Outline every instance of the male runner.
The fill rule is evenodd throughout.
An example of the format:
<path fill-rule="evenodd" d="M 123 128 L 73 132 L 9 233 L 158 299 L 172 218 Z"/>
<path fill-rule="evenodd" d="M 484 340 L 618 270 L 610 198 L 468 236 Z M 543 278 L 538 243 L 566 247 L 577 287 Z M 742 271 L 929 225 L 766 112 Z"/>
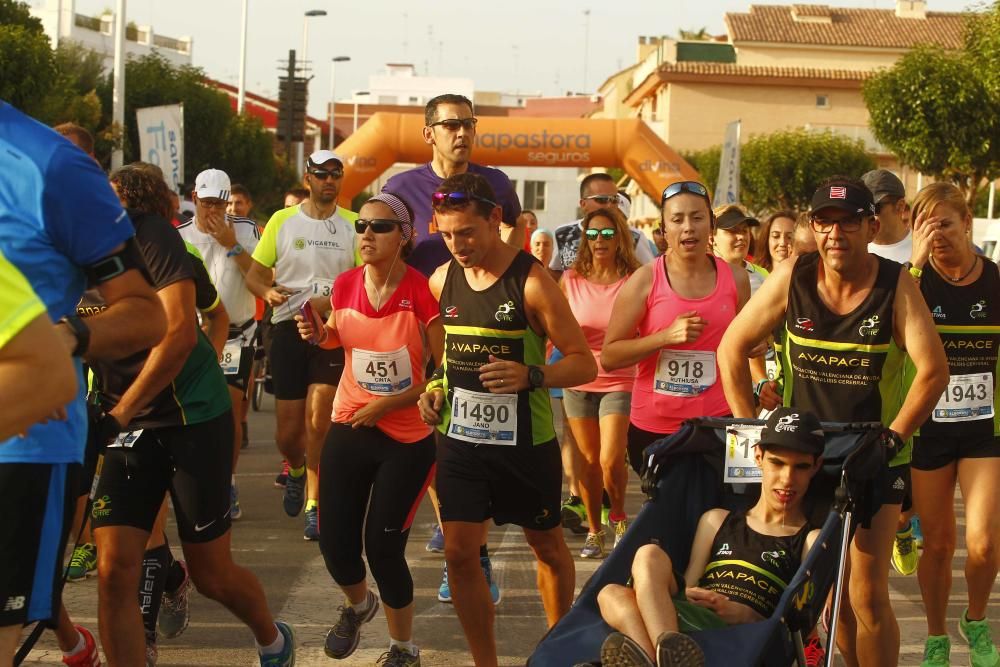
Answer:
<path fill-rule="evenodd" d="M 752 300 L 735 319 L 719 347 L 719 364 L 727 399 L 736 418 L 754 417 L 755 412 L 746 360 L 748 351 L 784 321 L 784 403 L 813 412 L 822 420 L 850 422 L 880 421 L 887 427 L 885 438 L 891 461 L 883 473 L 875 506 L 880 508 L 867 527 L 859 527 L 850 550 L 849 604 L 842 606 L 839 646 L 849 665 L 897 665 L 900 634 L 888 595 L 888 570 L 897 523 L 909 478 L 910 436 L 927 417 L 946 386 L 949 377 L 945 355 L 928 310 L 916 286 L 899 264 L 868 253 L 868 246 L 879 229 L 871 193 L 862 181 L 836 176 L 818 187 L 812 199 L 810 218 L 819 251 L 779 264 Z M 908 353 L 917 370 L 909 393 L 902 395 L 902 361 Z"/>
<path fill-rule="evenodd" d="M 866 172 L 861 179 L 873 194 L 875 206 L 875 214 L 879 224 L 878 232 L 868 247 L 870 253 L 904 264 L 911 260 L 913 241 L 911 231 L 903 219 L 904 212 L 907 206 L 905 188 L 900 179 L 890 171 L 882 169 Z"/>
<path fill-rule="evenodd" d="M 284 511 L 294 518 L 306 507 L 304 540 L 319 539 L 318 511 L 318 468 L 323 444 L 329 427 L 333 401 L 343 369 L 344 349 L 325 350 L 303 341 L 298 333 L 294 317 L 305 302 L 318 297 L 328 301 L 337 275 L 355 266 L 355 234 L 353 223 L 358 215 L 337 205 L 344 172 L 343 160 L 330 150 L 319 150 L 308 158 L 304 180 L 310 191 L 309 198 L 298 205 L 280 210 L 272 216 L 253 255 L 246 277 L 247 287 L 273 307 L 273 337 L 269 351 L 274 389 L 277 424 L 276 444 L 290 466 L 283 499 Z"/>
<path fill-rule="evenodd" d="M 197 249 L 218 291 L 230 320 L 229 332 L 221 356 L 221 365 L 226 378 L 233 407 L 234 429 L 233 458 L 233 477 L 231 481 L 231 519 L 238 520 L 242 514 L 235 478 L 235 471 L 243 439 L 243 425 L 246 421 L 247 395 L 254 352 L 253 342 L 256 331 L 256 299 L 248 288 L 244 277 L 252 264 L 251 256 L 257 246 L 260 236 L 257 225 L 250 219 L 226 214 L 225 210 L 235 196 L 228 175 L 221 170 L 209 169 L 198 174 L 192 196 L 196 210 L 194 218 L 177 226 L 182 238 Z"/>
<path fill-rule="evenodd" d="M 251 194 L 245 186 L 237 183 L 231 185 L 231 196 L 226 210 L 227 214 L 236 218 L 249 218 L 254 204 Z"/>
<path fill-rule="evenodd" d="M 115 359 L 152 345 L 164 334 L 164 313 L 147 280 L 144 263 L 135 246 L 133 227 L 96 163 L 67 140 L 7 104 L 0 101 L 0 251 L 26 277 L 54 321 L 59 338 L 75 357 L 76 397 L 61 415 L 30 427 L 25 434 L 0 441 L 0 500 L 6 508 L 21 508 L 7 513 L 0 529 L 0 560 L 4 565 L 0 579 L 0 599 L 6 601 L 0 615 L 0 664 L 10 664 L 24 623 L 55 620 L 58 614 L 67 622 L 57 636 L 67 664 L 91 664 L 97 655 L 93 637 L 83 628 L 74 629 L 60 605 L 63 553 L 80 479 L 86 433 L 85 385 L 80 357 Z M 88 281 L 108 303 L 107 309 L 84 324 L 73 313 Z M 18 391 L 41 396 L 34 378 L 30 390 L 21 384 Z M 64 389 L 53 393 L 61 398 Z"/>
<path fill-rule="evenodd" d="M 521 526 L 538 562 L 538 585 L 550 628 L 569 610 L 574 588 L 574 565 L 560 528 L 561 461 L 546 387 L 578 386 L 596 377 L 596 363 L 560 289 L 534 257 L 499 240 L 501 210 L 487 181 L 477 174 L 467 173 L 447 178 L 436 191 L 434 222 L 454 259 L 433 274 L 429 287 L 440 303 L 445 333 L 445 362 L 420 399 L 419 408 L 426 423 L 437 425 L 437 484 L 452 597 L 476 666 L 491 667 L 497 664 L 493 619 L 494 609 L 480 560 L 482 524 L 487 519 Z M 564 359 L 554 364 L 544 365 L 546 336 L 564 353 Z"/>

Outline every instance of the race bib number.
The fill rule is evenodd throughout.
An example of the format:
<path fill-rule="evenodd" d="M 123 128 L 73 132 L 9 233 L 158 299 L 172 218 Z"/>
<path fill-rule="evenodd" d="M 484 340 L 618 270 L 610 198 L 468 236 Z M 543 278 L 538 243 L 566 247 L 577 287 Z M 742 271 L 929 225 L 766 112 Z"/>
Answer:
<path fill-rule="evenodd" d="M 236 375 L 239 371 L 243 348 L 242 345 L 242 338 L 236 338 L 226 342 L 220 357 L 220 367 L 222 368 L 224 375 Z"/>
<path fill-rule="evenodd" d="M 311 285 L 311 296 L 308 298 L 313 298 L 320 297 L 329 298 L 332 292 L 334 280 L 330 279 L 314 278 Z"/>
<path fill-rule="evenodd" d="M 932 421 L 945 423 L 992 419 L 994 415 L 994 380 L 991 373 L 952 375 L 948 386 L 932 412 Z"/>
<path fill-rule="evenodd" d="M 517 394 L 494 394 L 474 392 L 459 388 L 455 388 L 452 401 L 450 423 L 447 435 L 456 439 L 478 444 L 515 445 L 517 429 Z"/>
<path fill-rule="evenodd" d="M 410 358 L 406 346 L 390 352 L 375 352 L 355 348 L 352 353 L 352 368 L 356 381 L 360 387 L 371 394 L 383 396 L 400 394 L 410 388 L 413 382 Z"/>
<path fill-rule="evenodd" d="M 697 396 L 716 383 L 716 372 L 715 353 L 708 351 L 685 351 L 664 349 L 659 353 L 654 380 L 654 392 L 669 396 L 686 397 Z"/>
<path fill-rule="evenodd" d="M 755 462 L 755 448 L 761 437 L 763 426 L 755 426 L 735 425 L 726 428 L 724 483 L 761 483 L 762 472 Z"/>
<path fill-rule="evenodd" d="M 106 446 L 109 448 L 131 448 L 143 432 L 143 428 L 138 430 L 123 432 L 118 435 L 113 442 Z"/>

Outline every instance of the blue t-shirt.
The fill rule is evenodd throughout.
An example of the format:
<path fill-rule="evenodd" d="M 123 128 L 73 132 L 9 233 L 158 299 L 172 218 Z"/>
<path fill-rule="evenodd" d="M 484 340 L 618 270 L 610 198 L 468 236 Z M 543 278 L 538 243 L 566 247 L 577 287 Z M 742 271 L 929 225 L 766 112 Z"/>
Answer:
<path fill-rule="evenodd" d="M 102 171 L 90 157 L 63 137 L 5 103 L 0 101 L 0 250 L 26 277 L 54 320 L 73 313 L 86 287 L 84 268 L 107 256 L 115 248 L 134 235 L 133 227 Z M 0 444 L 0 463 L 53 463 L 82 462 L 87 427 L 84 401 L 85 387 L 81 364 L 77 362 L 78 398 L 67 407 L 68 419 L 33 425 L 24 437 L 14 437 Z"/>
<path fill-rule="evenodd" d="M 413 169 L 394 175 L 386 183 L 382 191 L 399 196 L 410 205 L 415 215 L 416 246 L 407 258 L 408 263 L 428 277 L 440 266 L 452 258 L 441 236 L 430 227 L 433 215 L 432 195 L 444 180 L 433 171 L 429 162 Z M 502 207 L 503 221 L 514 224 L 521 211 L 520 202 L 509 178 L 499 169 L 469 163 L 467 171 L 484 177 L 493 189 L 496 196 L 496 203 Z"/>

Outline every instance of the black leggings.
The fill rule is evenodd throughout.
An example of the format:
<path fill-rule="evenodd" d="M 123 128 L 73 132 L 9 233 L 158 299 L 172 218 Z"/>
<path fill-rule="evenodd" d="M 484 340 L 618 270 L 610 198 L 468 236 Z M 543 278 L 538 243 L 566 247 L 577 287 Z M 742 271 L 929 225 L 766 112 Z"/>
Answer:
<path fill-rule="evenodd" d="M 327 436 L 320 463 L 319 515 L 320 519 L 320 548 L 330 575 L 341 586 L 353 585 L 365 580 L 366 572 L 362 554 L 362 531 L 364 552 L 384 603 L 390 608 L 399 609 L 411 604 L 413 597 L 413 582 L 405 557 L 408 532 L 424 493 L 434 473 L 435 449 L 431 436 L 413 443 L 399 443 L 374 426 L 354 428 L 346 424 L 333 423 Z"/>

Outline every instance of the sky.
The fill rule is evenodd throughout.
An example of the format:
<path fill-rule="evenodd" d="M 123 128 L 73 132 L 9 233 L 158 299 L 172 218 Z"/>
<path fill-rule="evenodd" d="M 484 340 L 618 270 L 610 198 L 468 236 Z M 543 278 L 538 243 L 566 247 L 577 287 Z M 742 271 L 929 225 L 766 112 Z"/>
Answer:
<path fill-rule="evenodd" d="M 352 61 L 336 65 L 336 99 L 346 100 L 354 90 L 367 90 L 369 75 L 380 73 L 388 62 L 413 62 L 419 74 L 472 78 L 477 90 L 563 95 L 568 91 L 592 93 L 610 74 L 635 63 L 638 35 L 676 35 L 679 29 L 707 28 L 711 34 L 724 34 L 724 13 L 747 11 L 751 0 L 617 0 L 601 3 L 584 0 L 455 0 L 444 2 L 427 0 L 248 0 L 247 88 L 252 92 L 276 97 L 279 61 L 287 59 L 289 48 L 302 52 L 304 12 L 321 8 L 328 16 L 309 18 L 308 56 L 315 77 L 310 86 L 310 114 L 321 117 L 330 93 L 330 60 L 337 56 L 349 56 Z M 151 25 L 156 33 L 170 37 L 193 37 L 193 64 L 203 68 L 210 77 L 234 84 L 238 82 L 242 0 L 127 0 L 127 20 L 140 25 Z M 115 5 L 114 0 L 76 0 L 76 13 L 97 16 Z M 970 0 L 928 0 L 929 11 L 959 11 L 972 4 Z M 829 1 L 825 4 L 888 9 L 894 7 L 894 0 Z M 766 0 L 757 4 L 793 4 L 779 0 Z M 30 0 L 37 7 L 45 0 Z"/>

